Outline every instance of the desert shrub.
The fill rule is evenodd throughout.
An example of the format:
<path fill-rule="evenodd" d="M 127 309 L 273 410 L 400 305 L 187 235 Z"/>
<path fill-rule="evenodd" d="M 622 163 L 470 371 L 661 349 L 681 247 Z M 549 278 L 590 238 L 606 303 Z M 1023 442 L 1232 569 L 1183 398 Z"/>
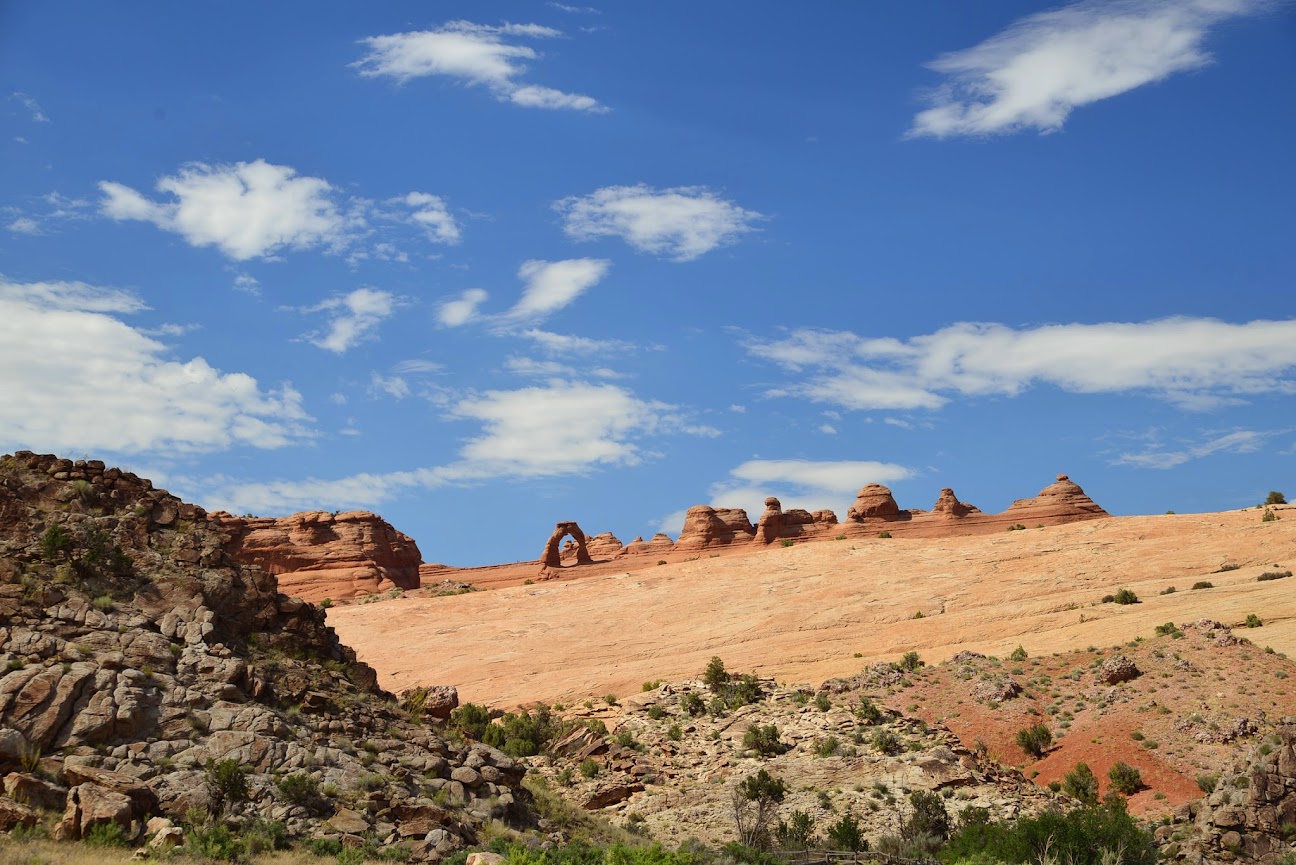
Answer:
<path fill-rule="evenodd" d="M 683 733 L 682 729 L 679 724 L 672 724 L 667 731 L 668 738 L 673 741 L 679 741 L 682 739 Z"/>
<path fill-rule="evenodd" d="M 659 566 L 663 566 L 667 564 L 667 560 L 658 560 L 656 564 Z"/>
<path fill-rule="evenodd" d="M 970 861 L 988 863 L 1064 862 L 1073 865 L 1101 865 L 1113 861 L 1113 853 L 1121 850 L 1120 865 L 1155 865 L 1159 858 L 1150 833 L 1140 827 L 1117 800 L 1102 805 L 1079 808 L 1066 813 L 1053 810 L 1003 823 L 987 822 L 962 825 L 940 853 L 945 862 Z"/>
<path fill-rule="evenodd" d="M 1085 762 L 1078 762 L 1073 770 L 1067 773 L 1063 779 L 1063 791 L 1086 805 L 1095 805 L 1098 801 L 1098 792 L 1099 786 L 1097 778 Z"/>
<path fill-rule="evenodd" d="M 814 846 L 815 839 L 813 818 L 806 812 L 798 810 L 792 813 L 788 822 L 780 821 L 775 830 L 775 837 L 780 847 L 785 850 L 803 850 Z"/>
<path fill-rule="evenodd" d="M 1279 491 L 1270 491 L 1263 504 L 1268 505 L 1284 505 L 1288 503 L 1283 493 Z"/>
<path fill-rule="evenodd" d="M 52 562 L 62 559 L 72 547 L 72 537 L 62 526 L 52 525 L 42 534 L 41 545 L 42 555 L 48 561 Z"/>
<path fill-rule="evenodd" d="M 875 750 L 886 755 L 894 755 L 900 752 L 902 748 L 900 741 L 891 731 L 884 729 L 879 729 L 874 734 L 871 743 Z"/>
<path fill-rule="evenodd" d="M 1011 661 L 1020 662 L 1024 661 L 1028 659 L 1028 653 L 1021 644 L 1008 656 Z"/>
<path fill-rule="evenodd" d="M 1133 591 L 1123 588 L 1115 593 L 1113 599 L 1116 604 L 1123 605 L 1127 605 L 1139 603 L 1139 599 Z"/>
<path fill-rule="evenodd" d="M 82 840 L 90 847 L 124 847 L 128 845 L 128 840 L 126 832 L 120 824 L 116 822 L 94 824 L 85 835 Z"/>
<path fill-rule="evenodd" d="M 1016 735 L 1016 742 L 1025 752 L 1037 759 L 1043 756 L 1048 747 L 1052 743 L 1053 738 L 1047 726 L 1042 723 L 1036 723 L 1030 727 L 1019 730 Z"/>
<path fill-rule="evenodd" d="M 618 695 L 612 693 L 608 693 L 604 698 L 605 703 L 610 706 L 617 706 L 619 701 Z"/>
<path fill-rule="evenodd" d="M 204 769 L 204 779 L 208 787 L 211 797 L 218 807 L 222 807 L 225 803 L 246 801 L 250 795 L 243 767 L 237 759 L 231 758 L 218 761 L 209 758 Z"/>
<path fill-rule="evenodd" d="M 491 719 L 489 710 L 485 707 L 474 703 L 465 703 L 451 711 L 451 722 L 465 735 L 475 739 L 481 740 Z"/>
<path fill-rule="evenodd" d="M 291 804 L 304 805 L 314 800 L 318 795 L 318 781 L 312 776 L 303 772 L 285 776 L 276 781 L 276 787 L 283 799 Z"/>
<path fill-rule="evenodd" d="M 1155 631 L 1158 636 L 1174 636 L 1182 633 L 1176 625 L 1172 622 L 1167 622 L 1163 624 L 1156 626 Z"/>
<path fill-rule="evenodd" d="M 851 851 L 856 852 L 868 849 L 868 842 L 863 836 L 859 822 L 853 814 L 848 812 L 837 821 L 829 826 L 826 830 L 830 849 L 841 851 Z"/>
<path fill-rule="evenodd" d="M 524 711 L 504 714 L 497 723 L 487 724 L 480 738 L 483 742 L 497 748 L 514 757 L 526 757 L 538 754 L 555 738 L 565 731 L 560 719 L 556 718 L 545 705 L 533 711 Z"/>
<path fill-rule="evenodd" d="M 1115 594 L 1108 594 L 1103 596 L 1100 600 L 1101 603 L 1105 604 L 1114 602 L 1115 598 Z"/>
<path fill-rule="evenodd" d="M 702 676 L 703 681 L 712 692 L 719 692 L 722 686 L 729 681 L 729 675 L 725 668 L 724 662 L 717 656 L 713 656 L 709 662 Z"/>
<path fill-rule="evenodd" d="M 642 692 L 649 692 L 655 690 L 661 686 L 662 682 L 661 680 L 650 680 L 642 683 L 641 688 Z"/>
<path fill-rule="evenodd" d="M 757 702 L 761 697 L 762 691 L 759 681 L 754 674 L 744 674 L 735 679 L 731 676 L 730 681 L 722 689 L 722 693 L 731 709 Z"/>
<path fill-rule="evenodd" d="M 906 671 L 912 672 L 924 666 L 924 662 L 920 659 L 919 655 L 915 650 L 904 653 L 898 667 Z"/>
<path fill-rule="evenodd" d="M 814 702 L 817 709 L 821 712 L 827 712 L 831 707 L 831 702 L 826 693 L 820 693 L 816 695 Z"/>
<path fill-rule="evenodd" d="M 600 719 L 588 719 L 585 723 L 586 728 L 592 733 L 599 736 L 604 736 L 608 735 L 608 729 L 605 723 Z"/>
<path fill-rule="evenodd" d="M 592 758 L 588 758 L 579 763 L 578 770 L 582 776 L 587 779 L 592 779 L 599 773 L 599 765 Z"/>
<path fill-rule="evenodd" d="M 324 837 L 311 840 L 307 845 L 308 851 L 313 855 L 321 857 L 337 856 L 342 850 L 342 846 L 341 841 L 335 838 Z"/>
<path fill-rule="evenodd" d="M 705 704 L 701 697 L 695 692 L 687 692 L 680 697 L 680 707 L 682 711 L 691 716 L 697 716 L 705 713 Z"/>
<path fill-rule="evenodd" d="M 1276 521 L 1281 518 L 1267 506 L 1264 510 L 1262 517 L 1262 522 L 1267 522 Z"/>
<path fill-rule="evenodd" d="M 1241 566 L 1235 563 L 1225 563 L 1213 573 L 1223 573 L 1231 571 L 1238 570 Z"/>
<path fill-rule="evenodd" d="M 1163 596 L 1173 594 L 1176 592 L 1176 587 L 1172 585 L 1160 591 L 1159 594 Z"/>
<path fill-rule="evenodd" d="M 1284 571 L 1268 571 L 1264 572 L 1257 577 L 1257 581 L 1271 581 L 1286 578 L 1292 576 L 1292 571 L 1286 570 Z"/>
<path fill-rule="evenodd" d="M 813 744 L 813 751 L 816 757 L 827 758 L 836 754 L 839 747 L 839 742 L 835 735 L 830 734 L 821 738 L 817 738 Z"/>
<path fill-rule="evenodd" d="M 743 748 L 754 750 L 762 756 L 771 756 L 783 753 L 787 750 L 787 746 L 781 741 L 778 727 L 773 724 L 767 725 L 753 724 L 747 728 L 743 738 Z"/>
<path fill-rule="evenodd" d="M 892 534 L 888 531 L 883 531 L 879 533 L 878 538 L 883 539 L 888 539 L 892 538 Z"/>
<path fill-rule="evenodd" d="M 1248 628 L 1257 628 L 1262 626 L 1263 622 L 1258 615 L 1251 613 L 1246 616 L 1245 625 Z"/>
<path fill-rule="evenodd" d="M 882 715 L 881 711 L 871 699 L 865 695 L 860 695 L 858 704 L 853 711 L 856 717 L 865 723 L 871 725 L 875 724 L 881 719 Z"/>
<path fill-rule="evenodd" d="M 901 838 L 910 841 L 914 841 L 928 837 L 943 840 L 948 837 L 950 829 L 948 813 L 941 796 L 934 791 L 916 790 L 909 795 L 912 811 L 907 818 L 902 821 L 900 829 Z"/>
<path fill-rule="evenodd" d="M 733 810 L 738 837 L 741 844 L 761 850 L 766 849 L 770 843 L 769 829 L 778 805 L 786 796 L 787 788 L 782 779 L 771 775 L 764 768 L 744 779 L 735 787 L 733 795 Z"/>
<path fill-rule="evenodd" d="M 243 858 L 245 854 L 244 846 L 240 838 L 221 822 L 205 826 L 192 826 L 186 831 L 184 849 L 201 860 L 209 860 L 234 862 Z"/>
<path fill-rule="evenodd" d="M 1141 775 L 1138 769 L 1127 764 L 1122 761 L 1117 761 L 1109 770 L 1108 774 L 1114 789 L 1125 795 L 1132 795 L 1143 787 Z"/>
<path fill-rule="evenodd" d="M 663 720 L 666 716 L 666 711 L 661 705 L 653 704 L 647 711 L 649 718 L 653 720 Z"/>
<path fill-rule="evenodd" d="M 785 538 L 780 540 L 780 546 L 785 547 L 792 547 L 796 542 L 792 539 Z"/>
<path fill-rule="evenodd" d="M 1192 590 L 1197 590 L 1210 589 L 1214 588 L 1213 583 L 1206 581 L 1196 581 L 1191 587 Z"/>
<path fill-rule="evenodd" d="M 1195 780 L 1198 787 L 1203 793 L 1208 795 L 1216 790 L 1219 780 L 1219 776 L 1214 774 L 1204 773 L 1197 775 Z"/>

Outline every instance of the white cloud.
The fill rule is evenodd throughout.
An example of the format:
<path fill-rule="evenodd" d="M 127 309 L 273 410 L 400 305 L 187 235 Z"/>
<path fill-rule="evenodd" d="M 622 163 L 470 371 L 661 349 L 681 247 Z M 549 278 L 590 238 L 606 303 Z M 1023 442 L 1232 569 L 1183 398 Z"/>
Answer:
<path fill-rule="evenodd" d="M 389 203 L 403 204 L 411 210 L 408 220 L 414 224 L 425 229 L 430 239 L 437 243 L 451 245 L 458 244 L 462 238 L 460 226 L 451 214 L 445 201 L 440 196 L 419 192 L 411 192 L 401 198 L 393 199 Z"/>
<path fill-rule="evenodd" d="M 255 297 L 261 297 L 261 290 L 259 281 L 254 277 L 247 274 L 236 274 L 233 283 L 233 287 L 239 291 Z"/>
<path fill-rule="evenodd" d="M 24 93 L 15 91 L 10 95 L 10 99 L 18 102 L 24 106 L 28 111 L 32 121 L 41 123 L 50 122 L 50 118 L 45 114 L 37 101 L 29 95 Z"/>
<path fill-rule="evenodd" d="M 571 369 L 568 365 L 553 361 L 542 361 L 527 357 L 512 356 L 506 359 L 505 368 L 509 371 L 519 375 L 539 377 L 561 377 L 570 373 Z"/>
<path fill-rule="evenodd" d="M 909 136 L 987 135 L 1035 128 L 1043 132 L 1057 131 L 1074 109 L 1164 79 L 1177 72 L 1199 68 L 1212 60 L 1202 44 L 1210 28 L 1228 18 L 1251 13 L 1266 5 L 1264 0 L 1086 0 L 1058 9 L 1034 14 L 1016 21 L 1004 31 L 971 48 L 946 54 L 928 65 L 948 78 L 932 94 L 930 108 L 917 114 Z"/>
<path fill-rule="evenodd" d="M 1014 329 L 1001 324 L 961 323 L 908 340 L 863 338 L 848 332 L 797 330 L 784 340 L 749 343 L 749 351 L 795 372 L 811 370 L 809 377 L 793 386 L 772 388 L 770 395 L 801 396 L 851 409 L 938 408 L 956 396 L 1017 395 L 1033 385 L 1050 385 L 1075 393 L 1143 392 L 1193 410 L 1217 406 L 1221 402 L 1264 393 L 1296 394 L 1296 320 L 1235 323 L 1179 317 L 1141 323 L 1064 324 Z"/>
<path fill-rule="evenodd" d="M 476 317 L 478 307 L 488 298 L 488 293 L 484 289 L 474 288 L 464 291 L 458 299 L 442 303 L 437 311 L 437 319 L 443 326 L 452 327 L 461 326 Z"/>
<path fill-rule="evenodd" d="M 827 435 L 836 435 L 838 431 L 833 425 L 825 423 L 820 425 L 817 429 L 821 433 Z"/>
<path fill-rule="evenodd" d="M 608 236 L 620 237 L 638 251 L 664 255 L 676 261 L 690 261 L 754 229 L 753 223 L 764 218 L 760 213 L 744 209 L 703 187 L 678 187 L 659 190 L 641 184 L 634 186 L 616 186 L 602 188 L 587 196 L 566 198 L 555 203 L 554 208 L 563 216 L 565 233 L 578 241 Z"/>
<path fill-rule="evenodd" d="M 747 413 L 747 407 L 739 404 L 732 404 L 728 407 L 730 411 L 736 413 Z"/>
<path fill-rule="evenodd" d="M 390 77 L 401 83 L 424 76 L 443 76 L 488 89 L 500 100 L 526 107 L 603 112 L 608 109 L 591 97 L 535 85 L 519 83 L 518 79 L 527 71 L 526 63 L 541 56 L 533 49 L 504 37 L 553 38 L 563 35 L 558 30 L 534 24 L 508 24 L 496 27 L 461 20 L 449 22 L 434 30 L 406 32 L 362 39 L 369 52 L 354 65 L 365 77 Z"/>
<path fill-rule="evenodd" d="M 628 350 L 634 347 L 631 343 L 619 340 L 602 340 L 572 335 L 560 334 L 533 328 L 521 331 L 518 335 L 531 340 L 541 349 L 555 355 L 585 355 Z"/>
<path fill-rule="evenodd" d="M 454 462 L 440 466 L 380 474 L 364 474 L 342 479 L 256 482 L 217 478 L 187 484 L 188 495 L 211 507 L 220 507 L 236 512 L 281 513 L 310 507 L 374 507 L 410 488 L 430 489 L 451 483 L 468 483 L 497 477 L 534 478 L 587 474 L 601 467 L 639 464 L 646 456 L 638 441 L 647 436 L 689 432 L 676 406 L 639 398 L 629 391 L 613 385 L 554 380 L 545 385 L 506 391 L 491 391 L 457 400 L 448 410 L 451 418 L 480 422 L 482 432 L 466 441 Z"/>
<path fill-rule="evenodd" d="M 76 283 L 14 283 L 0 280 L 0 368 L 7 372 L 0 379 L 0 444 L 46 451 L 81 452 L 99 450 L 132 453 L 160 450 L 209 452 L 242 444 L 269 449 L 302 442 L 311 436 L 299 394 L 287 384 L 268 392 L 250 375 L 217 371 L 201 358 L 179 361 L 170 359 L 168 347 L 113 316 L 146 310 L 143 300 L 128 292 Z"/>
<path fill-rule="evenodd" d="M 708 490 L 709 504 L 721 507 L 736 507 L 744 509 L 754 525 L 763 511 L 765 498 L 772 496 L 779 498 L 783 509 L 800 508 L 812 511 L 826 508 L 834 510 L 840 519 L 853 501 L 857 490 L 868 483 L 889 483 L 910 478 L 915 474 L 912 469 L 893 463 L 869 461 L 749 460 L 732 469 L 728 478 L 712 485 Z"/>
<path fill-rule="evenodd" d="M 381 322 L 392 315 L 397 304 L 397 298 L 391 293 L 371 288 L 360 288 L 340 297 L 330 298 L 313 307 L 302 310 L 306 312 L 326 312 L 332 315 L 325 331 L 307 336 L 310 342 L 320 348 L 342 354 L 362 341 L 373 337 Z"/>
<path fill-rule="evenodd" d="M 552 262 L 536 260 L 525 261 L 518 270 L 518 277 L 525 282 L 521 298 L 505 316 L 505 320 L 512 322 L 537 322 L 568 305 L 603 278 L 611 267 L 608 260 L 583 258 Z"/>
<path fill-rule="evenodd" d="M 404 398 L 410 394 L 409 384 L 400 375 L 385 377 L 377 372 L 371 372 L 370 393 L 376 395 L 385 394 L 398 400 Z"/>
<path fill-rule="evenodd" d="M 330 197 L 334 189 L 323 179 L 298 175 L 294 169 L 260 160 L 213 166 L 201 163 L 186 165 L 176 175 L 164 177 L 156 184 L 157 191 L 174 196 L 174 201 L 152 201 L 130 187 L 108 180 L 98 184 L 105 197 L 100 206 L 103 214 L 117 220 L 141 220 L 178 234 L 194 247 L 215 246 L 228 256 L 239 261 L 269 256 L 286 247 L 302 249 L 322 245 L 338 248 L 348 242 L 348 233 L 354 227 Z"/>
<path fill-rule="evenodd" d="M 1141 452 L 1121 454 L 1113 463 L 1153 469 L 1171 469 L 1187 462 L 1220 453 L 1251 453 L 1256 451 L 1270 438 L 1277 435 L 1279 431 L 1237 430 L 1226 434 L 1218 435 L 1198 444 L 1185 446 L 1176 450 L 1167 450 L 1159 446 L 1154 446 Z"/>
<path fill-rule="evenodd" d="M 36 235 L 42 233 L 39 225 L 34 219 L 27 217 L 18 217 L 7 224 L 6 228 L 12 233 L 30 235 Z"/>

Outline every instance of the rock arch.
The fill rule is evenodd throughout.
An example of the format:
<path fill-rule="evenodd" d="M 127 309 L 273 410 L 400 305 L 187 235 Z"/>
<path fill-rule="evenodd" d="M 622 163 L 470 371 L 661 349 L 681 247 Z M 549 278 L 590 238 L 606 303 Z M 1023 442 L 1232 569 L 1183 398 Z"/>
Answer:
<path fill-rule="evenodd" d="M 576 522 L 572 521 L 557 522 L 553 532 L 547 542 L 541 560 L 542 566 L 546 568 L 562 568 L 561 549 L 561 543 L 565 536 L 570 535 L 577 545 L 577 564 L 592 564 L 593 561 L 588 550 L 586 537 Z"/>

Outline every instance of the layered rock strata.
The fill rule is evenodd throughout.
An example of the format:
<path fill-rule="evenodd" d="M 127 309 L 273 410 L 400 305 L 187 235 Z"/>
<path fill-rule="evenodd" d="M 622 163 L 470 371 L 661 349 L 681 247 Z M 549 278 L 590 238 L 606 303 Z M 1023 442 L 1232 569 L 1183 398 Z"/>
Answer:
<path fill-rule="evenodd" d="M 334 514 L 326 512 L 305 512 L 279 518 L 239 517 L 223 512 L 213 512 L 210 519 L 227 534 L 226 550 L 238 563 L 255 565 L 278 577 L 280 591 L 314 602 L 325 599 L 340 600 L 397 589 L 416 589 L 421 585 L 419 571 L 422 556 L 415 541 L 373 513 L 359 511 Z"/>

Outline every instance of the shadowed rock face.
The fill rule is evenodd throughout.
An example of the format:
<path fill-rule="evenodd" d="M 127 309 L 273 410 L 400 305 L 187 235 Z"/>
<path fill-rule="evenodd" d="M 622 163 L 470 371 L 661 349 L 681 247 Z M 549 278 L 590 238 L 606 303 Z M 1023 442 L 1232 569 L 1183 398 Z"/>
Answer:
<path fill-rule="evenodd" d="M 972 505 L 960 501 L 956 496 L 951 488 L 943 488 L 937 501 L 932 510 L 932 514 L 941 514 L 953 517 L 963 517 L 973 513 L 980 513 L 979 509 Z"/>
<path fill-rule="evenodd" d="M 209 515 L 227 534 L 226 550 L 237 562 L 256 565 L 278 577 L 281 591 L 313 602 L 328 598 L 339 600 L 391 590 L 420 588 L 419 566 L 423 558 L 415 541 L 373 513 L 355 511 L 342 513 L 306 512 L 279 518 L 239 517 L 221 511 Z"/>

